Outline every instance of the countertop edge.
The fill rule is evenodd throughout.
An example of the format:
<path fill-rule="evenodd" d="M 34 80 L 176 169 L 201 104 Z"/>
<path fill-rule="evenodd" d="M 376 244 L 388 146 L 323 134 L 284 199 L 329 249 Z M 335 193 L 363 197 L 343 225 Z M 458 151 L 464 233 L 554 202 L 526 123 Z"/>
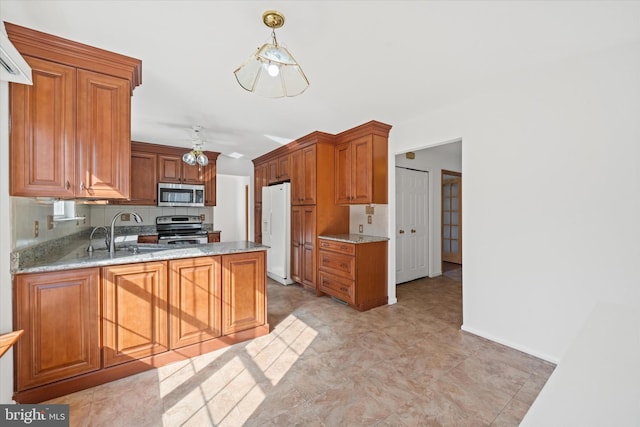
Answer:
<path fill-rule="evenodd" d="M 38 273 L 109 266 L 146 262 L 161 261 L 209 256 L 213 256 L 262 251 L 266 251 L 268 246 L 246 241 L 234 242 L 212 243 L 197 245 L 191 245 L 185 248 L 171 249 L 163 248 L 153 252 L 122 254 L 113 258 L 103 252 L 95 258 L 84 257 L 72 258 L 45 264 L 26 267 L 17 269 L 10 273 L 14 275 L 21 274 Z M 73 255 L 73 251 L 66 256 Z"/>
<path fill-rule="evenodd" d="M 319 235 L 318 239 L 335 241 L 356 244 L 362 244 L 379 242 L 391 240 L 387 237 L 367 235 L 353 234 L 340 234 L 338 235 Z"/>

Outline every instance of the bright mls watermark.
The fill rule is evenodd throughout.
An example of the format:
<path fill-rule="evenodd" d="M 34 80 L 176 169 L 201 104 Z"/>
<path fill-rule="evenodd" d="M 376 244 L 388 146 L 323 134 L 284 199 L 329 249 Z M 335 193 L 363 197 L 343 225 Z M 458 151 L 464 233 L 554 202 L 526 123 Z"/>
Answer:
<path fill-rule="evenodd" d="M 0 426 L 26 426 L 59 427 L 69 427 L 69 405 L 63 404 L 18 404 L 14 405 L 0 404 Z"/>

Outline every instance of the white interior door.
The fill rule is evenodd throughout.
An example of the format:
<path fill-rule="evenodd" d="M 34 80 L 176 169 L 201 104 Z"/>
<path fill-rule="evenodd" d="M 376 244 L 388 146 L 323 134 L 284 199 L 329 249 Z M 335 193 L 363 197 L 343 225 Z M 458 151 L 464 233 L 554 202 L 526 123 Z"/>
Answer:
<path fill-rule="evenodd" d="M 428 260 L 428 173 L 424 171 L 418 171 L 404 168 L 396 167 L 396 284 L 427 276 L 429 268 Z"/>

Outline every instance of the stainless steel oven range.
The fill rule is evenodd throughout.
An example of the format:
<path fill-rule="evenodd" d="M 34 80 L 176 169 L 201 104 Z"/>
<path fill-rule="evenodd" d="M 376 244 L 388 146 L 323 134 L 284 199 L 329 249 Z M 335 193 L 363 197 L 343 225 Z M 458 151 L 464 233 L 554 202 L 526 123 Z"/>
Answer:
<path fill-rule="evenodd" d="M 202 220 L 199 216 L 187 215 L 169 215 L 167 216 L 160 216 L 156 218 L 156 226 L 158 234 L 158 244 L 184 245 L 208 243 L 208 233 L 203 229 Z"/>

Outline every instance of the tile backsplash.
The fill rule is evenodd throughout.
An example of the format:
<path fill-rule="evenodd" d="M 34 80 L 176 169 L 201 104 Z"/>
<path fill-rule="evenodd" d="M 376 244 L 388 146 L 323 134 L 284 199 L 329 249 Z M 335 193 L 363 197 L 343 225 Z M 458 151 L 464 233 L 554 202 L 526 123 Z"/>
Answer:
<path fill-rule="evenodd" d="M 142 206 L 108 205 L 95 205 L 91 207 L 91 220 L 90 224 L 92 227 L 99 226 L 109 226 L 113 217 L 119 212 L 136 212 L 142 217 L 143 223 L 136 223 L 132 217 L 129 222 L 117 220 L 116 226 L 137 225 L 142 225 L 155 226 L 155 220 L 157 216 L 172 215 L 205 215 L 204 223 L 213 223 L 213 207 L 195 208 L 186 208 L 182 207 L 178 208 L 170 207 Z"/>
<path fill-rule="evenodd" d="M 366 213 L 367 205 L 350 205 L 350 233 L 355 234 L 360 234 L 387 237 L 389 236 L 388 229 L 388 205 L 376 204 L 377 205 L 372 205 L 374 213 L 370 215 Z M 359 226 L 363 225 L 363 231 L 359 233 Z M 368 223 L 368 217 L 371 216 L 371 224 Z"/>
<path fill-rule="evenodd" d="M 205 215 L 204 224 L 213 224 L 213 207 L 195 208 L 181 208 L 146 206 L 106 205 L 87 205 L 76 201 L 76 216 L 85 218 L 71 221 L 56 221 L 53 229 L 47 229 L 48 215 L 53 215 L 54 211 L 53 200 L 40 200 L 33 198 L 11 197 L 12 245 L 12 250 L 19 250 L 64 237 L 99 226 L 109 226 L 112 219 L 118 212 L 136 212 L 143 218 L 143 223 L 137 223 L 131 218 L 129 222 L 117 220 L 116 226 L 155 226 L 155 220 L 157 216 L 170 215 Z M 36 220 L 38 224 L 38 236 L 36 237 L 34 231 Z"/>
<path fill-rule="evenodd" d="M 38 200 L 33 198 L 11 197 L 11 220 L 13 224 L 12 231 L 12 250 L 24 248 L 32 246 L 52 240 L 67 236 L 90 228 L 90 206 L 78 204 L 76 207 L 76 216 L 86 218 L 76 220 L 55 222 L 53 229 L 48 229 L 48 216 L 54 213 L 53 201 L 49 200 Z M 35 222 L 38 221 L 38 237 L 35 236 Z"/>

